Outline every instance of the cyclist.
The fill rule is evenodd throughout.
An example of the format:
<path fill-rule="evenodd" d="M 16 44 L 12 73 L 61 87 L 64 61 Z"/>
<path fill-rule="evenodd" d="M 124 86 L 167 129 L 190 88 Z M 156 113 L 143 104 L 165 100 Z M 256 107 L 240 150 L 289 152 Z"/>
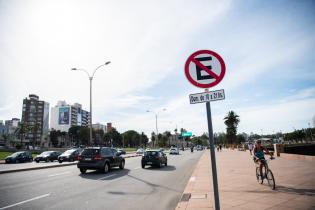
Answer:
<path fill-rule="evenodd" d="M 253 153 L 254 151 L 254 159 L 255 163 L 259 164 L 260 165 L 259 169 L 260 167 L 260 175 L 262 180 L 266 177 L 263 177 L 262 169 L 264 166 L 265 159 L 264 154 L 269 154 L 271 157 L 272 159 L 272 154 L 264 147 L 261 145 L 261 140 L 257 140 L 255 146 Z M 265 150 L 265 153 L 264 152 Z"/>

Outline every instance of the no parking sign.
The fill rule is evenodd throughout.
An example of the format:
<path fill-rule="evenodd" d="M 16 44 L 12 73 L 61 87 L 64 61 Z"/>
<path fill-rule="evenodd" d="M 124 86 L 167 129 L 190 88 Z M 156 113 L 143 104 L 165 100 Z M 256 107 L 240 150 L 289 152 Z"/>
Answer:
<path fill-rule="evenodd" d="M 185 73 L 186 77 L 190 83 L 197 87 L 202 88 L 209 88 L 214 86 L 221 82 L 225 74 L 226 68 L 224 61 L 219 54 L 213 51 L 209 50 L 199 50 L 190 55 L 187 60 L 185 64 Z M 194 104 L 206 102 L 207 117 L 208 123 L 209 140 L 212 172 L 215 207 L 216 210 L 220 210 L 219 194 L 217 176 L 216 163 L 213 134 L 213 129 L 212 125 L 211 112 L 210 101 L 224 100 L 225 98 L 224 90 L 222 88 L 221 90 L 211 91 L 206 90 L 204 93 L 200 93 L 190 94 L 190 103 Z"/>
<path fill-rule="evenodd" d="M 199 50 L 190 55 L 187 60 L 185 64 L 185 73 L 186 77 L 190 83 L 197 87 L 202 88 L 209 88 L 214 86 L 221 82 L 225 74 L 226 69 L 224 61 L 219 54 L 213 51 L 207 50 Z"/>

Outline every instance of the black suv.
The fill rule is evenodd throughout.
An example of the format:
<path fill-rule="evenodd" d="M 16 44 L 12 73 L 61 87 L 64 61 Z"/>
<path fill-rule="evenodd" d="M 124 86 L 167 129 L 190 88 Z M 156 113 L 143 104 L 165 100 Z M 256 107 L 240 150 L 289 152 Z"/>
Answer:
<path fill-rule="evenodd" d="M 147 150 L 142 157 L 141 164 L 142 168 L 145 168 L 146 165 L 152 165 L 156 166 L 160 168 L 163 165 L 161 164 L 165 164 L 166 167 L 167 165 L 167 157 L 162 151 L 156 150 Z"/>
<path fill-rule="evenodd" d="M 8 155 L 5 159 L 5 163 L 18 163 L 22 162 L 31 161 L 29 162 L 33 161 L 33 158 L 31 152 L 27 151 L 22 151 L 14 153 L 9 156 Z"/>
<path fill-rule="evenodd" d="M 81 173 L 85 173 L 87 169 L 100 170 L 106 173 L 113 167 L 118 167 L 121 169 L 123 169 L 125 165 L 125 160 L 117 150 L 112 148 L 106 147 L 90 147 L 92 148 L 87 148 L 82 151 L 78 158 L 79 162 L 78 162 L 77 166 L 80 170 Z"/>
<path fill-rule="evenodd" d="M 43 152 L 39 155 L 36 156 L 34 160 L 35 160 L 36 163 L 40 163 L 38 162 L 43 161 L 47 162 L 49 161 L 53 162 L 54 160 L 58 160 L 58 156 L 61 155 L 61 152 L 57 151 L 46 151 L 44 152 Z"/>

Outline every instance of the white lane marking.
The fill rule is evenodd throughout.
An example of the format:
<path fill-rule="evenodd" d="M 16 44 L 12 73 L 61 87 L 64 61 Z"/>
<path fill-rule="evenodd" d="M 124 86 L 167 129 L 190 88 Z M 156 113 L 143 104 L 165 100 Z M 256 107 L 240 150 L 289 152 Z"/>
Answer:
<path fill-rule="evenodd" d="M 55 174 L 49 175 L 48 176 L 48 177 L 52 177 L 61 175 L 71 173 L 69 172 L 64 172 L 62 173 Z"/>
<path fill-rule="evenodd" d="M 113 175 L 106 176 L 98 179 L 98 180 L 102 180 L 116 175 L 118 174 L 111 174 Z"/>
<path fill-rule="evenodd" d="M 49 196 L 50 196 L 50 194 L 46 194 L 44 195 L 38 196 L 31 199 L 26 200 L 21 202 L 10 205 L 9 206 L 1 207 L 0 210 L 6 209 L 19 205 L 29 202 L 35 200 Z"/>
<path fill-rule="evenodd" d="M 135 168 L 133 169 L 135 170 L 140 169 L 142 167 L 137 167 Z"/>
<path fill-rule="evenodd" d="M 190 182 L 195 182 L 196 178 L 197 177 L 191 177 L 189 181 Z"/>

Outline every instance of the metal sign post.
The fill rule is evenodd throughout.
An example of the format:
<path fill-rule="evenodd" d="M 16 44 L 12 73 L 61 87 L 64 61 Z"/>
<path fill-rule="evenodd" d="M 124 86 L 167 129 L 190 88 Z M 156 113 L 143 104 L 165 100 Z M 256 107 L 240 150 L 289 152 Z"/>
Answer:
<path fill-rule="evenodd" d="M 214 145 L 213 132 L 212 121 L 211 112 L 210 101 L 206 102 L 207 117 L 208 123 L 209 141 L 210 149 L 211 163 L 212 169 L 213 185 L 215 204 L 215 210 L 220 210 L 219 192 L 218 189 L 218 181 L 217 176 L 216 163 L 215 150 Z"/>
<path fill-rule="evenodd" d="M 185 64 L 185 73 L 186 77 L 191 84 L 197 87 L 202 88 L 209 88 L 215 86 L 220 83 L 223 78 L 225 74 L 226 69 L 224 61 L 219 54 L 213 51 L 207 50 L 199 50 L 188 57 L 188 58 Z M 213 186 L 215 205 L 215 210 L 220 210 L 219 194 L 218 187 L 215 152 L 213 135 L 213 131 L 211 113 L 210 101 L 225 100 L 225 94 L 223 89 L 220 90 L 212 91 L 207 90 L 203 93 L 190 94 L 189 98 L 190 100 L 190 104 L 205 103 L 206 101 L 207 116 L 208 124 L 209 140 L 211 161 L 213 182 Z"/>

